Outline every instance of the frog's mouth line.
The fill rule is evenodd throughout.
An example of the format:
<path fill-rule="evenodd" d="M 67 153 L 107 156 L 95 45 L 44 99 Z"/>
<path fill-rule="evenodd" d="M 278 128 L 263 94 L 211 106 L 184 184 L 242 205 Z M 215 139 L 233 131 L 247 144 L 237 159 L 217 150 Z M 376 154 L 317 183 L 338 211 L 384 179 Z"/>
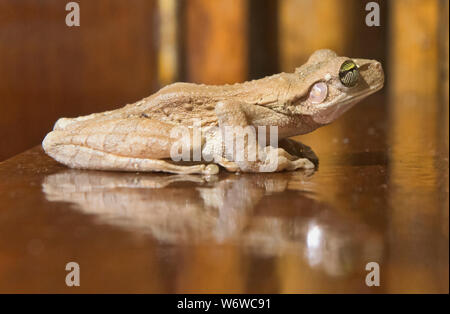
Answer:
<path fill-rule="evenodd" d="M 348 105 L 350 103 L 357 102 L 363 99 L 368 96 L 373 94 L 382 89 L 384 85 L 383 81 L 382 83 L 379 84 L 369 89 L 367 89 L 357 94 L 353 95 L 347 96 L 347 99 L 339 100 L 334 104 L 330 104 L 329 102 L 325 102 L 321 104 L 318 104 L 316 108 L 319 109 L 324 109 L 329 107 L 330 108 L 334 106 L 338 106 L 339 107 Z"/>
<path fill-rule="evenodd" d="M 355 105 L 356 103 L 374 93 L 378 91 L 383 87 L 383 83 L 381 83 L 368 90 L 365 90 L 358 94 L 350 96 L 345 100 L 341 102 L 339 101 L 334 104 L 328 104 L 322 105 L 317 107 L 318 111 L 316 114 L 313 114 L 313 120 L 320 124 L 329 124 L 335 120 Z"/>

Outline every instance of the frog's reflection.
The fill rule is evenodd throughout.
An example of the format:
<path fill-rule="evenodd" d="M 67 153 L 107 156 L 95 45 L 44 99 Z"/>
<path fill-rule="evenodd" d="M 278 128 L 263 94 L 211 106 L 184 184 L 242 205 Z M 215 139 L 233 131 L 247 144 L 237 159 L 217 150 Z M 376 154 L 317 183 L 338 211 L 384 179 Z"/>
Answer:
<path fill-rule="evenodd" d="M 274 255 L 285 254 L 297 254 L 303 256 L 310 267 L 318 267 L 333 275 L 345 274 L 355 262 L 372 258 L 378 258 L 381 239 L 364 224 L 346 219 L 340 216 L 328 205 L 315 200 L 307 193 L 294 190 L 289 186 L 298 186 L 299 182 L 307 180 L 310 173 L 301 172 L 245 175 L 224 174 L 219 177 L 206 177 L 182 175 L 114 173 L 68 170 L 44 178 L 43 187 L 47 200 L 57 202 L 68 202 L 76 204 L 76 208 L 86 213 L 96 215 L 97 223 L 106 223 L 133 231 L 150 234 L 160 242 L 174 244 L 207 242 L 212 243 L 232 243 L 243 247 L 253 254 Z"/>

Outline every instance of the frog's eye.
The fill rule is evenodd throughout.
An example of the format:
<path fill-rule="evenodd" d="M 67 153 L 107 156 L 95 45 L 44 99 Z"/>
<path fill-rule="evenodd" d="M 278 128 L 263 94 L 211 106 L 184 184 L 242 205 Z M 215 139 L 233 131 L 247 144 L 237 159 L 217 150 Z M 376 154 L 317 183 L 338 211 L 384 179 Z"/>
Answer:
<path fill-rule="evenodd" d="M 347 87 L 352 87 L 356 85 L 358 81 L 359 77 L 359 73 L 358 66 L 351 60 L 346 60 L 341 66 L 339 72 L 339 77 L 342 84 Z"/>
<path fill-rule="evenodd" d="M 328 94 L 328 87 L 326 83 L 322 82 L 318 82 L 313 85 L 310 91 L 309 97 L 309 101 L 313 104 L 319 104 L 321 103 L 327 98 Z"/>

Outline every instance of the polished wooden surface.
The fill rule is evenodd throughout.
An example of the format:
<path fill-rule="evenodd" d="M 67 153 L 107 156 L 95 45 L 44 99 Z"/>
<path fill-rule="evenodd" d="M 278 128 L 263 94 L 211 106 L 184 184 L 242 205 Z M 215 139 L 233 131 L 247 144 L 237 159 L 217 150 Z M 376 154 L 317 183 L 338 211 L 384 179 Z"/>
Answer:
<path fill-rule="evenodd" d="M 448 292 L 449 243 L 448 232 L 448 151 L 441 149 L 440 133 L 436 132 L 430 146 L 423 142 L 430 139 L 428 132 L 418 133 L 414 140 L 385 142 L 385 138 L 397 138 L 393 133 L 402 131 L 392 126 L 377 108 L 387 98 L 381 93 L 362 103 L 336 122 L 341 132 L 330 136 L 326 128 L 317 130 L 318 135 L 302 136 L 302 140 L 314 148 L 320 159 L 320 168 L 314 173 L 243 174 L 236 175 L 223 172 L 217 177 L 186 176 L 70 170 L 50 159 L 38 146 L 0 164 L 0 292 L 147 292 L 151 293 L 216 292 L 256 293 L 335 292 L 387 293 L 394 292 Z M 81 270 L 81 287 L 65 286 L 65 264 L 72 261 L 79 263 Z M 365 283 L 367 262 L 379 262 L 381 275 L 381 287 L 367 287 Z M 319 137 L 328 145 L 315 145 L 314 141 Z M 416 142 L 425 144 L 419 148 Z"/>

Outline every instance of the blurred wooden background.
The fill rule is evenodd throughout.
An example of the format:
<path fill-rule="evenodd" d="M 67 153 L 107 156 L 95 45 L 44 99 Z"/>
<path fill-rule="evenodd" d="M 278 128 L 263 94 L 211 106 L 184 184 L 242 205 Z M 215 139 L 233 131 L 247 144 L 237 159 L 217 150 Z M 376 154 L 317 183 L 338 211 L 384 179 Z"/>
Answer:
<path fill-rule="evenodd" d="M 0 161 L 40 143 L 58 117 L 82 115 L 119 107 L 149 95 L 163 85 L 179 80 L 214 84 L 231 83 L 260 77 L 281 71 L 291 71 L 306 60 L 314 50 L 325 47 L 335 49 L 339 54 L 378 59 L 385 65 L 389 84 L 392 72 L 394 85 L 387 88 L 398 88 L 408 95 L 408 89 L 427 88 L 438 97 L 443 98 L 441 110 L 448 112 L 448 13 L 448 0 L 413 1 L 409 0 L 377 1 L 381 8 L 381 27 L 366 27 L 365 22 L 367 1 L 355 0 L 179 0 L 113 0 L 78 0 L 81 10 L 81 27 L 69 27 L 65 26 L 65 6 L 68 1 L 54 0 L 0 0 Z M 388 115 L 387 102 L 382 102 L 377 110 Z M 420 76 L 425 68 L 425 77 Z"/>

